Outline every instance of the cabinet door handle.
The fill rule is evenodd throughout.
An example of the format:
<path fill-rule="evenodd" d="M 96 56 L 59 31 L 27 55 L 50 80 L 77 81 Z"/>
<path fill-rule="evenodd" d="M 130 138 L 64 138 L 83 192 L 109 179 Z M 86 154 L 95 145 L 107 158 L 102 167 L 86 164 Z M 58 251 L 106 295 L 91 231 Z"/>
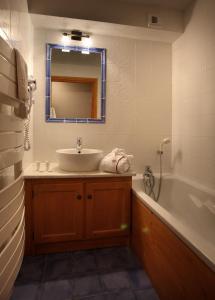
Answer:
<path fill-rule="evenodd" d="M 82 198 L 83 197 L 79 194 L 79 196 L 78 194 L 76 198 L 78 199 L 76 200 L 81 200 Z"/>
<path fill-rule="evenodd" d="M 127 230 L 128 228 L 128 224 L 124 223 L 120 225 L 120 229 L 123 230 Z"/>
<path fill-rule="evenodd" d="M 91 200 L 92 199 L 92 195 L 90 193 L 87 197 L 87 199 Z"/>
<path fill-rule="evenodd" d="M 149 234 L 149 228 L 147 227 L 143 227 L 142 229 L 142 233 L 145 234 Z"/>

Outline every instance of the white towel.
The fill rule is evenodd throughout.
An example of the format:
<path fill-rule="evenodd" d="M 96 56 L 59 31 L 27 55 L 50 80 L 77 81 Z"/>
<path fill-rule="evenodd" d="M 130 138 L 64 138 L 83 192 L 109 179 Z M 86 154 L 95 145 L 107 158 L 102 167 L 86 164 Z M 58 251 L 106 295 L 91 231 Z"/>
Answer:
<path fill-rule="evenodd" d="M 100 165 L 100 169 L 105 172 L 116 173 L 124 173 L 128 172 L 131 166 L 132 158 L 133 160 L 133 155 L 127 155 L 123 149 L 115 148 L 114 150 L 105 156 L 102 160 Z"/>
<path fill-rule="evenodd" d="M 24 59 L 20 53 L 16 48 L 15 50 L 16 63 L 17 83 L 17 94 L 19 99 L 25 102 L 25 105 L 20 105 L 20 107 L 19 109 L 15 111 L 18 116 L 22 118 L 26 118 L 28 109 L 27 107 L 27 103 L 29 99 L 28 84 L 28 72 L 27 65 Z"/>

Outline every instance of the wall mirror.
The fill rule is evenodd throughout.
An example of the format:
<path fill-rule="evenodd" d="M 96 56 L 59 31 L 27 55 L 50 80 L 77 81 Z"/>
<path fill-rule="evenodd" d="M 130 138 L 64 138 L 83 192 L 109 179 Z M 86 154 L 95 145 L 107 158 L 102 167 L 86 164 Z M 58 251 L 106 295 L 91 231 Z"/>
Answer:
<path fill-rule="evenodd" d="M 51 44 L 46 44 L 46 122 L 54 122 L 89 123 L 105 123 L 106 79 L 106 50 L 102 48 L 85 48 L 77 46 L 66 46 Z"/>

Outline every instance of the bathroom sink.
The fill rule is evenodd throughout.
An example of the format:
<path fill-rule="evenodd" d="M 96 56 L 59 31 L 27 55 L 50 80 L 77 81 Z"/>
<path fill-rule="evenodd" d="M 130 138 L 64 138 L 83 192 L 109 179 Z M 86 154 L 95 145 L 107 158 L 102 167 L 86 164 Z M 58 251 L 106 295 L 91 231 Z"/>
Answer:
<path fill-rule="evenodd" d="M 56 150 L 57 158 L 59 165 L 59 167 L 63 170 L 71 172 L 76 172 L 93 171 L 98 169 L 99 168 L 99 164 L 103 156 L 103 151 L 98 149 L 88 149 L 86 148 L 81 150 L 81 154 L 80 152 L 79 154 L 76 148 L 72 148 L 70 149 L 62 149 Z"/>

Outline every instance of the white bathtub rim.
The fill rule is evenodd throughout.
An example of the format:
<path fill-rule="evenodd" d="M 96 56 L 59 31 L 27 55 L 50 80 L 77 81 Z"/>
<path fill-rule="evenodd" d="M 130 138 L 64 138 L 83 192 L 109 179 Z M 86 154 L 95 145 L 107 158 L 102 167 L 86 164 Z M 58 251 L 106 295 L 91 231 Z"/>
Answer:
<path fill-rule="evenodd" d="M 183 182 L 195 188 L 212 196 L 215 197 L 215 189 L 213 189 L 197 182 L 193 180 L 183 176 L 170 173 L 163 173 L 163 178 L 165 179 L 169 179 L 173 178 Z M 142 179 L 143 178 L 143 174 L 139 174 L 139 173 L 135 175 L 137 176 L 133 176 L 132 180 L 138 179 Z M 155 177 L 158 178 L 159 178 L 159 173 L 154 173 Z"/>
<path fill-rule="evenodd" d="M 207 241 L 202 239 L 198 234 L 189 228 L 177 219 L 165 209 L 156 202 L 139 188 L 133 184 L 132 188 L 135 195 L 154 213 L 181 239 L 211 268 L 215 273 L 215 249 L 213 245 Z M 138 175 L 133 178 L 133 183 L 135 183 L 135 179 L 139 179 L 143 177 Z M 165 175 L 166 178 L 179 178 L 174 176 L 167 174 L 169 175 Z"/>

